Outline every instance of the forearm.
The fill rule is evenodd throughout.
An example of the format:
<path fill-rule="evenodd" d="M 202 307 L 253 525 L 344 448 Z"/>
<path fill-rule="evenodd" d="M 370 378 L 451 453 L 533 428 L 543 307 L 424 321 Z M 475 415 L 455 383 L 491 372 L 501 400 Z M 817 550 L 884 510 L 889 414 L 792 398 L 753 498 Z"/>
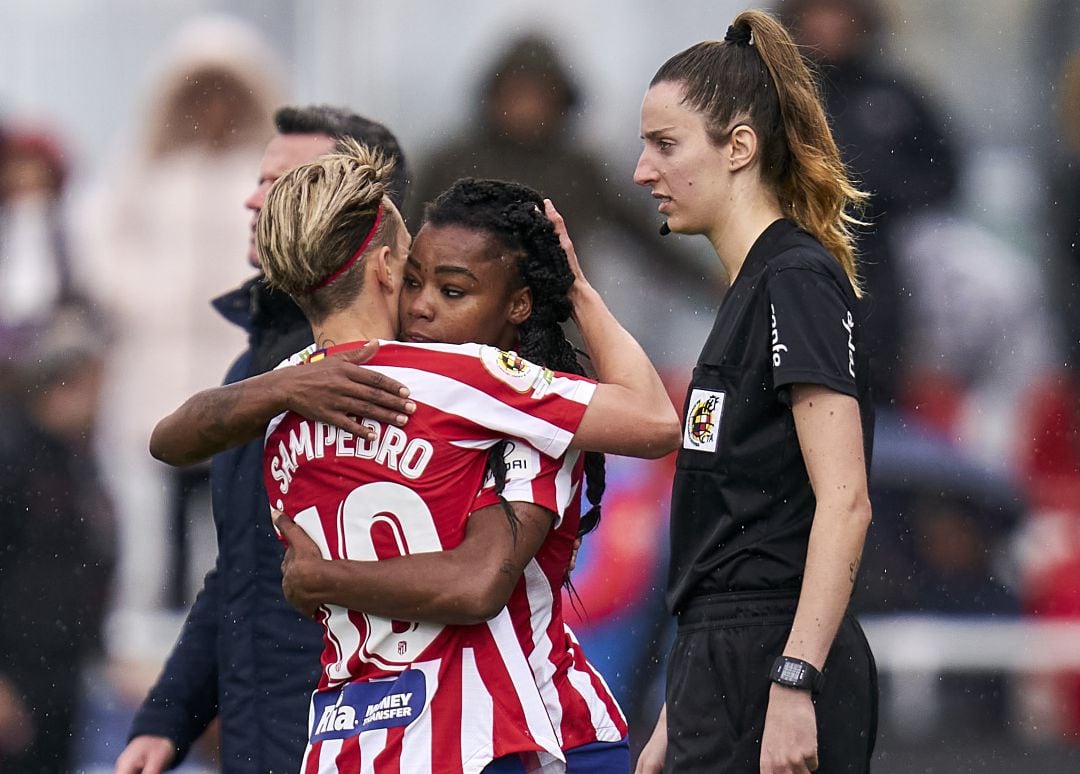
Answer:
<path fill-rule="evenodd" d="M 574 319 L 595 368 L 597 379 L 608 389 L 615 390 L 612 395 L 626 433 L 615 446 L 607 441 L 601 446 L 575 443 L 579 448 L 645 457 L 663 456 L 677 447 L 679 439 L 678 417 L 658 373 L 643 349 L 615 318 L 594 288 L 585 283 L 576 283 L 571 295 L 574 306 Z"/>
<path fill-rule="evenodd" d="M 321 560 L 307 562 L 292 580 L 304 596 L 319 604 L 331 604 L 388 618 L 453 625 L 472 624 L 492 618 L 506 603 L 520 573 L 507 561 L 500 567 L 463 561 L 452 552 L 433 552 L 377 561 Z"/>
<path fill-rule="evenodd" d="M 229 385 L 205 390 L 193 396 L 172 413 L 157 423 L 150 438 L 150 452 L 156 458 L 171 465 L 182 466 L 202 461 L 226 449 L 240 445 L 259 437 L 273 417 L 288 409 L 287 398 L 280 386 L 282 371 L 272 371 Z"/>
<path fill-rule="evenodd" d="M 870 518 L 870 505 L 864 495 L 841 503 L 818 502 L 810 537 L 802 588 L 792 628 L 784 651 L 785 655 L 805 660 L 820 670 L 823 666 L 850 599 Z"/>

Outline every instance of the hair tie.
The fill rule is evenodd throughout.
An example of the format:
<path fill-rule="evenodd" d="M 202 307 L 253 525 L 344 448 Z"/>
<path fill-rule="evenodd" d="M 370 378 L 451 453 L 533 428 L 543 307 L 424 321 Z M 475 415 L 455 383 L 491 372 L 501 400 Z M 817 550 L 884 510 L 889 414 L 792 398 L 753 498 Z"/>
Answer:
<path fill-rule="evenodd" d="M 349 259 L 346 263 L 326 278 L 307 289 L 305 293 L 311 293 L 326 287 L 338 279 L 356 263 L 368 248 L 378 229 L 383 215 L 383 207 L 381 201 L 376 211 L 374 223 L 360 246 Z"/>
<path fill-rule="evenodd" d="M 748 24 L 741 24 L 737 26 L 735 25 L 730 25 L 724 38 L 725 42 L 738 46 L 749 46 L 751 41 L 752 31 Z"/>

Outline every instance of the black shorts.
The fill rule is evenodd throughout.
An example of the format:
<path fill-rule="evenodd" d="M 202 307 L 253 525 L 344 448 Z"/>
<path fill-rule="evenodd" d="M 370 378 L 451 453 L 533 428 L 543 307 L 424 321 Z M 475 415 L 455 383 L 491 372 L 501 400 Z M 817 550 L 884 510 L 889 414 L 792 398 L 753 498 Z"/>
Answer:
<path fill-rule="evenodd" d="M 667 694 L 668 751 L 664 771 L 677 774 L 702 773 L 747 774 L 759 772 L 760 747 L 771 681 L 767 678 L 772 664 L 787 642 L 797 602 L 796 595 L 777 596 L 773 591 L 708 595 L 693 599 L 679 616 L 678 634 L 668 663 Z M 853 616 L 845 615 L 823 670 L 826 682 L 820 694 L 814 697 L 818 730 L 819 773 L 826 774 L 868 772 L 877 730 L 878 690 L 875 662 L 864 634 Z"/>

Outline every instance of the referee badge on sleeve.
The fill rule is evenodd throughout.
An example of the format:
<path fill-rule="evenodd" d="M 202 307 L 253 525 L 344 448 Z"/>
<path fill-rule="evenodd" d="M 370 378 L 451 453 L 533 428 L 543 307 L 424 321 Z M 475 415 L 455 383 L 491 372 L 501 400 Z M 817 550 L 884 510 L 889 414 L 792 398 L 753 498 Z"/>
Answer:
<path fill-rule="evenodd" d="M 683 448 L 694 451 L 715 452 L 717 444 L 720 423 L 726 393 L 699 389 L 692 389 L 684 427 Z"/>

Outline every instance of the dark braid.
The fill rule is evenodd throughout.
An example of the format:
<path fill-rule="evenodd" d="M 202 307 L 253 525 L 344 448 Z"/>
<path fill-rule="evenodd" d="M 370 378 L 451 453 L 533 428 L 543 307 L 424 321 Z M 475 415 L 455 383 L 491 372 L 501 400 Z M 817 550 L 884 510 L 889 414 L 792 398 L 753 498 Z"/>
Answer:
<path fill-rule="evenodd" d="M 550 369 L 581 375 L 585 373 L 574 348 L 565 335 L 561 324 L 569 319 L 572 309 L 568 294 L 574 278 L 552 224 L 545 215 L 542 195 L 531 188 L 512 182 L 466 178 L 457 181 L 425 209 L 424 222 L 436 226 L 458 226 L 488 234 L 515 258 L 519 272 L 518 287 L 527 286 L 531 291 L 533 302 L 531 316 L 520 326 L 517 352 L 525 359 Z M 582 516 L 578 534 L 583 535 L 595 528 L 600 520 L 600 504 L 605 485 L 604 455 L 588 451 L 585 455 L 586 495 L 592 508 Z M 505 482 L 505 465 L 491 464 L 491 457 L 497 456 L 501 463 L 505 445 L 501 444 L 493 448 L 488 467 L 495 476 L 497 491 L 501 493 Z"/>

